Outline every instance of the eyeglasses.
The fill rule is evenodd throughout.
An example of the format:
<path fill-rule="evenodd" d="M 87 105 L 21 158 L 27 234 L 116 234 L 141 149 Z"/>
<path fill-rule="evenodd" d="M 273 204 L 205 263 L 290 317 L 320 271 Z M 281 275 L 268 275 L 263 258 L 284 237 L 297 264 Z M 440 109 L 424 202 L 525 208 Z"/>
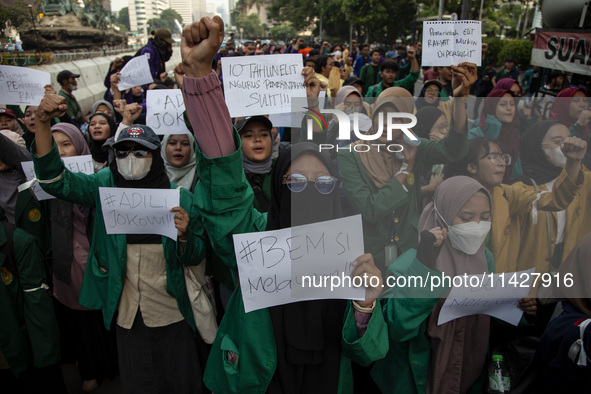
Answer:
<path fill-rule="evenodd" d="M 440 94 L 440 91 L 432 89 L 433 88 L 428 88 L 424 91 L 427 93 L 433 94 L 437 96 L 441 95 Z"/>
<path fill-rule="evenodd" d="M 447 122 L 439 125 L 434 125 L 432 128 L 432 129 L 441 133 L 446 133 L 449 129 L 450 127 L 448 123 Z"/>
<path fill-rule="evenodd" d="M 510 155 L 506 153 L 502 154 L 497 153 L 493 153 L 486 156 L 486 158 L 490 160 L 493 165 L 500 165 L 504 164 L 508 166 L 509 165 L 511 164 L 511 160 L 512 160 Z"/>
<path fill-rule="evenodd" d="M 337 182 L 337 178 L 330 176 L 322 176 L 315 178 L 309 178 L 304 175 L 300 174 L 289 174 L 282 176 L 286 181 L 288 188 L 293 192 L 297 193 L 301 192 L 305 189 L 309 182 L 314 182 L 316 189 L 322 194 L 329 194 L 333 191 L 335 187 Z"/>
<path fill-rule="evenodd" d="M 147 155 L 149 151 L 146 149 L 138 148 L 132 147 L 134 148 L 122 149 L 115 149 L 115 154 L 116 158 L 121 159 L 122 159 L 126 158 L 129 154 L 129 152 L 133 152 L 133 155 L 137 158 L 145 158 Z"/>

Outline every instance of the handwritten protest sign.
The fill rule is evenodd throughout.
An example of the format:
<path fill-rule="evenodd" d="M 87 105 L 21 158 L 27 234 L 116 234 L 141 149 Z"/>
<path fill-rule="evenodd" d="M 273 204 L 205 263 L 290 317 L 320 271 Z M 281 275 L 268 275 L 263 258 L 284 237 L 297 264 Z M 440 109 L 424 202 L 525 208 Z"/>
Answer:
<path fill-rule="evenodd" d="M 468 276 L 468 278 L 474 277 L 478 279 L 472 282 L 468 279 L 463 286 L 453 287 L 442 308 L 438 320 L 439 325 L 461 317 L 479 314 L 489 315 L 517 326 L 523 313 L 517 306 L 520 300 L 529 294 L 535 268 L 532 269 L 515 273 L 493 274 L 491 279 L 491 274 Z M 516 280 L 512 281 L 513 276 Z"/>
<path fill-rule="evenodd" d="M 276 55 L 240 57 L 222 57 L 222 66 L 225 100 L 232 117 L 286 113 L 291 110 L 291 98 L 296 97 L 306 97 L 306 91 L 303 85 L 304 78 L 301 73 L 303 69 L 302 58 L 300 54 L 282 54 Z"/>
<path fill-rule="evenodd" d="M 273 231 L 233 235 L 234 246 L 239 272 L 241 288 L 246 312 L 277 305 L 281 305 L 299 301 L 317 299 L 365 299 L 365 288 L 354 288 L 348 280 L 353 269 L 352 262 L 364 252 L 361 219 L 360 215 L 350 217 Z"/>
<path fill-rule="evenodd" d="M 174 212 L 170 212 L 171 208 L 178 206 L 180 197 L 179 189 L 145 189 L 100 187 L 99 192 L 102 211 L 107 234 L 158 234 L 177 240 L 177 230 L 174 223 Z"/>
<path fill-rule="evenodd" d="M 423 38 L 422 61 L 422 66 L 445 66 L 456 65 L 462 62 L 471 62 L 481 67 L 481 47 L 482 43 L 481 32 L 481 21 L 423 21 Z"/>
<path fill-rule="evenodd" d="M 120 81 L 118 85 L 119 90 L 122 91 L 133 87 L 152 83 L 154 79 L 151 74 L 148 59 L 148 55 L 143 55 L 130 59 L 121 71 L 120 76 Z"/>
<path fill-rule="evenodd" d="M 0 104 L 27 105 L 39 105 L 45 93 L 44 86 L 51 83 L 50 73 L 25 67 L 9 66 L 0 65 L 0 90 L 3 94 L 0 94 Z"/>
<path fill-rule="evenodd" d="M 183 114 L 185 110 L 185 105 L 181 89 L 163 89 L 161 90 L 151 90 L 147 91 L 146 103 L 147 109 L 146 124 L 152 128 L 156 134 L 175 134 L 190 133 L 184 121 Z"/>
<path fill-rule="evenodd" d="M 87 174 L 94 174 L 94 169 L 91 155 L 84 155 L 83 156 L 63 157 L 64 166 L 70 171 L 73 172 L 79 172 Z M 39 201 L 56 198 L 55 197 L 44 191 L 38 183 L 34 182 L 30 187 Z M 30 181 L 36 178 L 32 160 L 27 162 L 20 162 L 27 180 Z M 19 185 L 19 192 L 27 188 L 28 187 L 21 188 Z"/>

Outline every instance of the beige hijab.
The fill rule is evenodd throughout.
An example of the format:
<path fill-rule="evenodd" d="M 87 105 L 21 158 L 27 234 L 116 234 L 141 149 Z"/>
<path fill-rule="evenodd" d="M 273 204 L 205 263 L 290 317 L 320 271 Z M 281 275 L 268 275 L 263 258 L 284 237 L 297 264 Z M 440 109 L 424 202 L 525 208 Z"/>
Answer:
<path fill-rule="evenodd" d="M 490 326 L 490 317 L 486 315 L 476 315 L 459 318 L 438 326 L 437 323 L 445 298 L 441 298 L 428 318 L 427 335 L 430 343 L 431 353 L 427 393 L 466 393 L 478 379 L 487 361 L 487 356 Z M 451 223 L 464 204 L 476 193 L 483 193 L 488 199 L 492 209 L 492 204 L 489 192 L 474 179 L 464 176 L 457 176 L 444 181 L 436 191 L 433 202 L 426 206 L 419 221 L 419 233 L 442 225 L 441 216 L 447 224 Z M 483 244 L 475 255 L 468 255 L 452 247 L 450 240 L 445 240 L 436 263 L 436 268 L 448 276 L 480 274 L 488 270 Z M 441 217 L 436 216 L 435 205 Z"/>
<path fill-rule="evenodd" d="M 401 166 L 401 162 L 395 158 L 395 154 L 384 149 L 377 150 L 375 147 L 366 152 L 356 152 L 365 168 L 378 188 L 380 188 L 392 179 Z M 414 101 L 412 95 L 406 89 L 398 87 L 392 87 L 383 91 L 377 98 L 372 111 L 372 120 L 377 120 L 377 115 L 381 109 L 386 110 L 387 107 L 395 106 L 395 111 L 414 114 Z M 389 144 L 387 137 L 385 129 L 382 136 L 373 143 Z M 357 141 L 351 145 L 353 146 L 366 143 L 366 141 Z M 375 133 L 378 127 L 375 126 L 369 134 Z"/>

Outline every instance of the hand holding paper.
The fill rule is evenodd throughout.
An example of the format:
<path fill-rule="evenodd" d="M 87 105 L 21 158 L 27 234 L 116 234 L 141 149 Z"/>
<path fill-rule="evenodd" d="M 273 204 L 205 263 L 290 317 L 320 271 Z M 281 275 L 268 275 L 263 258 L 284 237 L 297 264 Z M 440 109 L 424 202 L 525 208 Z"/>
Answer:
<path fill-rule="evenodd" d="M 359 306 L 364 307 L 371 307 L 382 292 L 384 286 L 381 272 L 375 265 L 372 254 L 364 254 L 356 259 L 352 264 L 355 268 L 350 277 L 368 278 L 367 282 L 371 286 L 366 288 L 365 301 L 356 301 Z"/>
<path fill-rule="evenodd" d="M 478 77 L 476 64 L 467 62 L 463 62 L 465 63 L 461 63 L 457 66 L 452 65 L 451 67 L 453 71 L 452 85 L 454 94 L 454 97 L 468 97 L 470 90 L 471 86 L 475 83 Z"/>

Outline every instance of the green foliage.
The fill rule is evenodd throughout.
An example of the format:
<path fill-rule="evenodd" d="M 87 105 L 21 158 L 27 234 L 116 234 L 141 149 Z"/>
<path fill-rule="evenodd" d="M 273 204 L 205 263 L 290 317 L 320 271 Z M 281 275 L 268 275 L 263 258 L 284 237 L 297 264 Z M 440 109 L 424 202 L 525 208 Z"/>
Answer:
<path fill-rule="evenodd" d="M 503 44 L 497 59 L 497 65 L 504 64 L 504 60 L 509 56 L 513 57 L 517 66 L 524 69 L 529 66 L 531 58 L 531 54 L 533 47 L 533 42 L 524 40 L 504 40 Z"/>
<path fill-rule="evenodd" d="M 290 41 L 293 38 L 297 35 L 297 31 L 289 22 L 284 22 L 279 25 L 274 27 L 270 29 L 270 38 L 276 41 L 282 40 L 286 42 Z"/>
<path fill-rule="evenodd" d="M 27 27 L 31 20 L 31 16 L 28 7 L 28 3 L 23 0 L 18 0 L 11 6 L 7 6 L 1 3 L 0 4 L 0 20 L 3 26 L 5 22 L 10 21 L 11 24 L 17 28 L 22 28 Z M 34 9 L 32 14 L 36 15 L 38 11 Z"/>
<path fill-rule="evenodd" d="M 319 16 L 322 9 L 321 5 L 327 1 L 301 0 L 296 1 L 290 0 L 270 0 L 269 5 L 267 8 L 269 17 L 276 21 L 289 21 L 295 29 L 299 31 L 304 30 L 311 26 L 314 22 L 313 16 Z"/>
<path fill-rule="evenodd" d="M 129 31 L 129 29 L 124 25 L 120 23 L 116 22 L 113 24 L 120 28 L 120 32 L 125 33 Z"/>
<path fill-rule="evenodd" d="M 514 58 L 516 64 L 521 68 L 527 67 L 530 63 L 532 47 L 534 42 L 526 40 L 502 40 L 498 38 L 484 39 L 482 41 L 488 43 L 489 49 L 487 54 L 494 66 L 499 67 L 503 65 L 506 58 L 510 56 Z"/>
<path fill-rule="evenodd" d="M 235 24 L 239 32 L 241 27 L 244 29 L 243 34 L 243 38 L 255 39 L 263 37 L 265 33 L 265 29 L 263 27 L 260 22 L 259 16 L 257 14 L 253 14 L 247 15 L 241 14 L 236 17 L 236 22 Z"/>
<path fill-rule="evenodd" d="M 128 7 L 124 7 L 119 11 L 119 15 L 117 20 L 117 24 L 125 26 L 126 30 L 124 31 L 128 31 L 131 29 L 130 27 L 129 12 Z"/>
<path fill-rule="evenodd" d="M 486 38 L 482 41 L 488 43 L 489 48 L 487 54 L 492 63 L 492 64 L 496 65 L 498 64 L 499 54 L 500 50 L 501 52 L 502 47 L 506 41 L 498 38 Z"/>
<path fill-rule="evenodd" d="M 391 0 L 387 1 L 375 0 L 343 0 L 342 5 L 343 12 L 349 17 L 348 19 L 356 26 L 363 28 L 363 35 L 368 41 L 389 42 L 393 42 L 398 38 L 406 36 L 409 32 L 416 10 L 416 4 L 414 0 Z"/>
<path fill-rule="evenodd" d="M 177 33 L 178 30 L 174 21 L 176 18 L 182 25 L 182 17 L 175 10 L 171 9 L 163 10 L 159 17 L 151 19 L 148 22 L 149 30 L 155 30 L 161 28 L 165 28 L 169 29 L 173 33 Z"/>

